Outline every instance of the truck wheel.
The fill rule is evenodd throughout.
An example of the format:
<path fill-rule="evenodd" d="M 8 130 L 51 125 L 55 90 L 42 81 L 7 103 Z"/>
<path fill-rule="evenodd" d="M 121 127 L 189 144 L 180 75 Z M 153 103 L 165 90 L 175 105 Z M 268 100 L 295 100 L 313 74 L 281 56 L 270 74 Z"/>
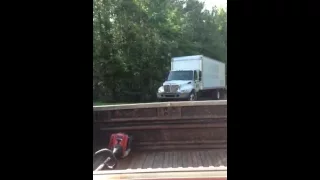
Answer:
<path fill-rule="evenodd" d="M 213 90 L 212 93 L 212 99 L 215 100 L 219 100 L 220 98 L 220 94 L 219 90 Z"/>
<path fill-rule="evenodd" d="M 189 96 L 188 100 L 191 101 L 195 101 L 197 98 L 196 93 L 193 91 L 192 91 Z"/>
<path fill-rule="evenodd" d="M 216 99 L 219 100 L 220 98 L 220 92 L 221 91 L 217 90 L 216 95 Z"/>

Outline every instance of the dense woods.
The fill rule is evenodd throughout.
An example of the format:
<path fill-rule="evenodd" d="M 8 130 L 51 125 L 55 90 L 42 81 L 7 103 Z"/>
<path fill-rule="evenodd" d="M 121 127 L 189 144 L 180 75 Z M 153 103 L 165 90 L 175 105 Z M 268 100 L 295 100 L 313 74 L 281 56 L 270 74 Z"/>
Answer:
<path fill-rule="evenodd" d="M 227 14 L 226 10 L 214 7 L 210 10 L 206 10 L 202 2 L 195 0 L 93 0 L 93 100 L 103 102 L 141 102 L 154 101 L 158 87 L 160 86 L 164 79 L 165 74 L 170 70 L 170 57 L 201 54 L 221 61 L 227 63 Z"/>

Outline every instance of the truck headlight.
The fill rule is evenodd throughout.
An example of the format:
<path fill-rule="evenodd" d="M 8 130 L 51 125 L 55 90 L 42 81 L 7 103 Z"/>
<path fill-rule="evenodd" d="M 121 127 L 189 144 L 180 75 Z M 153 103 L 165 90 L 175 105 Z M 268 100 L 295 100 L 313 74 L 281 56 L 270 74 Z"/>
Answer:
<path fill-rule="evenodd" d="M 160 93 L 164 92 L 164 87 L 162 86 L 158 89 L 158 93 Z"/>

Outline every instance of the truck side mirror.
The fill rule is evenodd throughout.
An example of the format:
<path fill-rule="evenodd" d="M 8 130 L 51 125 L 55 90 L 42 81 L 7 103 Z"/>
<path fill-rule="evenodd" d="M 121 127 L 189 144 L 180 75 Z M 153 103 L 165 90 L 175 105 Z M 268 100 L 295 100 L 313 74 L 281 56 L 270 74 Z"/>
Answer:
<path fill-rule="evenodd" d="M 164 81 L 167 81 L 169 73 L 170 72 L 165 72 L 164 75 Z"/>
<path fill-rule="evenodd" d="M 201 81 L 201 75 L 199 78 L 199 81 Z"/>

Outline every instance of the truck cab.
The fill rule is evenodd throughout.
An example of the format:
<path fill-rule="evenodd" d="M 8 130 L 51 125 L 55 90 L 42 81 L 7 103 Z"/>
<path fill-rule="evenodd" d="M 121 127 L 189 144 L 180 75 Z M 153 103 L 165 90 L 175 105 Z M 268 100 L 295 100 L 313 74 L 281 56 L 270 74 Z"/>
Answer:
<path fill-rule="evenodd" d="M 196 94 L 199 90 L 201 82 L 201 71 L 199 70 L 173 70 L 175 71 L 170 71 L 170 72 L 166 80 L 161 87 L 158 88 L 157 98 L 162 100 L 167 99 L 179 99 L 196 100 L 197 98 Z"/>

